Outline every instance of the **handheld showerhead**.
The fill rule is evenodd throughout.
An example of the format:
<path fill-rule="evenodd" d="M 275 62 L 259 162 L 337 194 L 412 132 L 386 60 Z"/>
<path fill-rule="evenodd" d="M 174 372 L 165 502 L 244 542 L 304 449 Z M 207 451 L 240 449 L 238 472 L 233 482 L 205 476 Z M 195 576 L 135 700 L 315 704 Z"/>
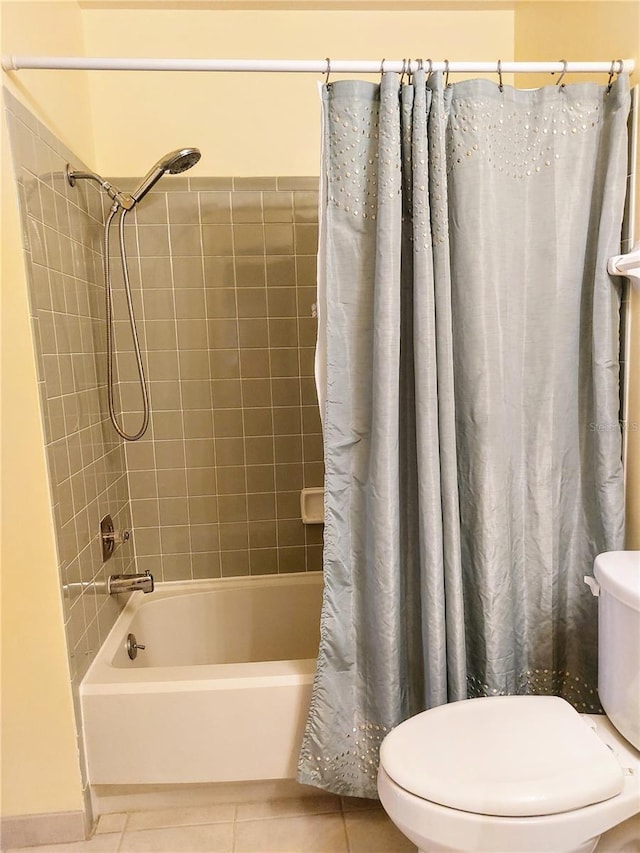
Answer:
<path fill-rule="evenodd" d="M 140 185 L 131 195 L 131 197 L 135 203 L 139 202 L 149 191 L 165 173 L 174 174 L 178 174 L 192 167 L 199 161 L 201 154 L 197 148 L 185 148 L 171 152 L 156 163 L 143 179 Z"/>
<path fill-rule="evenodd" d="M 178 174 L 194 166 L 201 159 L 201 152 L 196 148 L 186 148 L 169 153 L 161 162 L 164 169 L 171 174 Z"/>
<path fill-rule="evenodd" d="M 76 179 L 89 179 L 94 181 L 122 208 L 128 211 L 147 194 L 150 190 L 165 173 L 178 174 L 190 168 L 200 160 L 201 154 L 197 148 L 185 148 L 171 152 L 156 163 L 143 179 L 139 187 L 132 194 L 124 193 L 96 173 L 73 170 L 67 163 L 67 180 L 71 186 L 75 186 Z"/>
<path fill-rule="evenodd" d="M 145 177 L 136 191 L 132 194 L 124 193 L 96 173 L 74 170 L 67 163 L 66 174 L 69 185 L 73 187 L 78 179 L 87 179 L 95 182 L 114 200 L 105 223 L 104 240 L 104 271 L 106 299 L 107 335 L 107 393 L 110 419 L 117 433 L 126 440 L 135 441 L 141 438 L 147 429 L 150 412 L 148 391 L 135 321 L 125 249 L 125 216 L 146 194 L 165 173 L 179 174 L 197 163 L 202 155 L 197 148 L 186 148 L 171 152 L 155 164 Z M 114 405 L 114 357 L 112 286 L 109 266 L 110 250 L 109 236 L 111 223 L 120 209 L 119 227 L 122 273 L 127 302 L 134 349 L 137 365 L 143 404 L 143 420 L 140 428 L 136 434 L 128 434 L 118 421 Z"/>

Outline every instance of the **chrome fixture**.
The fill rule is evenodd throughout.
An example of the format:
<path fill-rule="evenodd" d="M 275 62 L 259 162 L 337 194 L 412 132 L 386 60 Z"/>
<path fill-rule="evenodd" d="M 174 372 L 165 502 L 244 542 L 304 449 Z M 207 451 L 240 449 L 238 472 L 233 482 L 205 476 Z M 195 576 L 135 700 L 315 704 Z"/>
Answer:
<path fill-rule="evenodd" d="M 106 192 L 115 203 L 126 211 L 131 210 L 150 190 L 164 174 L 179 174 L 195 165 L 201 159 L 201 154 L 198 148 L 186 148 L 173 151 L 162 158 L 151 168 L 137 189 L 131 194 L 122 191 L 94 172 L 74 170 L 67 164 L 66 171 L 69 184 L 74 187 L 77 180 L 83 179 L 91 180 L 99 184 L 102 190 Z"/>
<path fill-rule="evenodd" d="M 201 159 L 201 152 L 196 148 L 186 148 L 174 151 L 168 154 L 156 163 L 143 179 L 140 185 L 131 195 L 134 204 L 141 200 L 165 173 L 172 174 L 178 174 L 194 166 Z"/>
<path fill-rule="evenodd" d="M 131 209 L 135 203 L 134 199 L 128 194 L 123 192 L 106 180 L 97 174 L 92 172 L 85 172 L 71 169 L 70 164 L 67 164 L 66 169 L 67 180 L 71 187 L 75 187 L 76 180 L 83 179 L 91 180 L 99 184 L 101 189 L 107 193 L 111 199 L 118 203 L 122 207 L 127 210 Z"/>
<path fill-rule="evenodd" d="M 106 562 L 112 555 L 116 544 L 121 544 L 129 540 L 131 535 L 129 530 L 116 530 L 111 516 L 108 514 L 100 520 L 100 534 L 102 546 L 102 554 L 103 562 Z"/>
<path fill-rule="evenodd" d="M 111 595 L 128 592 L 141 591 L 144 593 L 151 593 L 154 589 L 154 579 L 149 569 L 143 573 L 131 574 L 119 574 L 109 576 L 107 585 L 108 593 Z"/>
<path fill-rule="evenodd" d="M 138 644 L 135 636 L 132 632 L 127 635 L 126 646 L 127 652 L 130 659 L 133 660 L 137 657 L 138 650 L 145 650 L 146 646 L 143 644 Z"/>
<path fill-rule="evenodd" d="M 138 188 L 131 194 L 122 191 L 96 173 L 73 170 L 67 164 L 67 179 L 72 188 L 80 178 L 97 182 L 113 201 L 104 229 L 103 251 L 104 255 L 103 263 L 105 286 L 107 337 L 107 379 L 109 416 L 116 431 L 124 440 L 135 441 L 141 438 L 147 430 L 150 415 L 148 391 L 144 371 L 135 319 L 126 257 L 124 224 L 126 215 L 149 191 L 164 174 L 178 174 L 190 168 L 198 162 L 201 156 L 200 151 L 196 148 L 184 148 L 171 152 L 156 163 L 143 179 Z M 139 430 L 133 434 L 128 434 L 119 423 L 115 412 L 114 399 L 114 369 L 113 322 L 111 278 L 109 263 L 109 237 L 111 221 L 120 210 L 119 233 L 120 254 L 125 292 L 143 405 L 143 419 Z"/>
<path fill-rule="evenodd" d="M 63 595 L 67 598 L 74 600 L 83 593 L 88 590 L 94 591 L 98 595 L 106 594 L 107 588 L 106 581 L 95 581 L 80 581 L 67 583 L 62 585 Z"/>

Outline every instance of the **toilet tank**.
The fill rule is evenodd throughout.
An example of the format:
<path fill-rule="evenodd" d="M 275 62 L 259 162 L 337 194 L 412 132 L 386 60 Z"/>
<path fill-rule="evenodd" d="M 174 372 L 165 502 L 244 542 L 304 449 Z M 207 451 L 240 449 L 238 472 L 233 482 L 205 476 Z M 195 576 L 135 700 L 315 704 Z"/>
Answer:
<path fill-rule="evenodd" d="M 600 554 L 595 560 L 594 575 L 599 586 L 598 691 L 601 703 L 610 721 L 628 741 L 640 750 L 640 551 L 617 551 Z"/>

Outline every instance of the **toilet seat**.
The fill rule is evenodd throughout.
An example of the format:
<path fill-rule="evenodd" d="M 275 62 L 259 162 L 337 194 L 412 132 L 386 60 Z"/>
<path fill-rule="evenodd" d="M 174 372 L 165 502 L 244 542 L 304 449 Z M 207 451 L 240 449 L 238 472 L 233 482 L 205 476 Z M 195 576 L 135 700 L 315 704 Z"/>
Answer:
<path fill-rule="evenodd" d="M 394 781 L 380 764 L 378 776 L 378 792 L 383 806 L 396 826 L 422 851 L 461 851 L 479 853 L 540 853 L 544 851 L 562 851 L 576 853 L 590 853 L 601 834 L 640 811 L 640 753 L 621 736 L 605 715 L 580 715 L 581 719 L 613 753 L 624 772 L 624 784 L 621 793 L 601 802 L 564 812 L 538 816 L 494 816 L 464 811 L 440 805 L 409 792 Z M 480 700 L 462 700 L 467 703 Z"/>
<path fill-rule="evenodd" d="M 381 764 L 390 779 L 409 793 L 438 805 L 476 814 L 510 817 L 550 815 L 573 810 L 610 799 L 622 791 L 624 783 L 622 769 L 612 753 L 566 701 L 554 696 L 502 696 L 459 701 L 426 711 L 400 724 L 383 741 L 380 756 Z"/>

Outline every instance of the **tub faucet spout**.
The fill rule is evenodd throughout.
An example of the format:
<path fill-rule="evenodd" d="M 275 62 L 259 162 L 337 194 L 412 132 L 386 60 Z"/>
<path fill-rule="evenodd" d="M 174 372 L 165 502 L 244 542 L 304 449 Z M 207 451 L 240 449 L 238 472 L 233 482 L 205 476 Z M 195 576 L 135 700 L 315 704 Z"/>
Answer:
<path fill-rule="evenodd" d="M 139 590 L 145 593 L 151 593 L 154 589 L 154 580 L 152 574 L 148 570 L 143 573 L 133 574 L 121 574 L 109 576 L 108 585 L 108 591 L 110 595 L 125 592 L 131 592 Z"/>

